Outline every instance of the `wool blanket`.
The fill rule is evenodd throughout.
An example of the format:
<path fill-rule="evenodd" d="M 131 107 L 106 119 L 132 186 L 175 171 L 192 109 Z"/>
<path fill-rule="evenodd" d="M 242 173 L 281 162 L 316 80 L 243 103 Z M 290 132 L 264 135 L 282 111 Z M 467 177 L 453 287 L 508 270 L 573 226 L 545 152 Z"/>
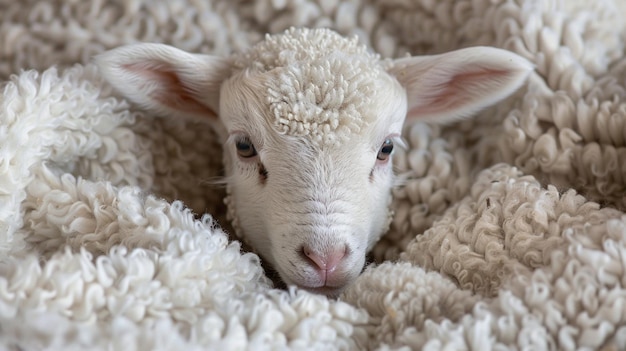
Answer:
<path fill-rule="evenodd" d="M 625 32 L 626 5 L 620 0 L 257 0 L 107 0 L 85 1 L 43 0 L 0 0 L 0 349 L 13 350 L 236 350 L 240 349 L 395 350 L 626 350 L 626 85 Z M 193 52 L 229 55 L 290 27 L 329 27 L 346 36 L 356 36 L 383 57 L 440 53 L 469 46 L 486 45 L 511 50 L 532 62 L 536 69 L 518 93 L 464 121 L 441 127 L 417 121 L 404 127 L 408 148 L 394 154 L 394 166 L 402 185 L 393 189 L 393 219 L 389 232 L 379 241 L 363 274 L 337 300 L 291 288 L 278 290 L 265 272 L 260 258 L 231 237 L 225 214 L 224 189 L 214 185 L 222 170 L 221 149 L 210 126 L 151 115 L 129 103 L 101 79 L 92 56 L 125 43 L 160 42 Z"/>

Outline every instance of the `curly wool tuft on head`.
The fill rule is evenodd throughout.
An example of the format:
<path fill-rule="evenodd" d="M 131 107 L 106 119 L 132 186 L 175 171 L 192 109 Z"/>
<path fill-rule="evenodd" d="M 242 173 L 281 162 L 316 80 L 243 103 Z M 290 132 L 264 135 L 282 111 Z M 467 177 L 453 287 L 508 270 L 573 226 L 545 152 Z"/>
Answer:
<path fill-rule="evenodd" d="M 291 28 L 280 34 L 266 34 L 265 39 L 244 52 L 235 55 L 233 59 L 233 66 L 238 69 L 250 69 L 255 72 L 268 72 L 278 68 L 305 62 L 313 62 L 326 58 L 336 52 L 341 52 L 347 55 L 361 56 L 375 67 L 379 61 L 379 55 L 373 53 L 368 50 L 367 46 L 359 44 L 357 37 L 347 38 L 329 29 Z"/>
<path fill-rule="evenodd" d="M 380 88 L 385 77 L 379 56 L 368 51 L 366 45 L 360 45 L 356 37 L 347 39 L 330 30 L 314 30 L 293 28 L 280 35 L 267 36 L 265 40 L 235 58 L 235 67 L 251 73 L 267 74 L 264 84 L 267 91 L 267 102 L 273 121 L 270 121 L 280 133 L 295 136 L 310 136 L 314 143 L 320 145 L 338 144 L 348 139 L 353 133 L 357 133 L 368 123 L 374 120 L 377 116 L 368 113 L 374 102 L 372 98 L 374 92 Z"/>

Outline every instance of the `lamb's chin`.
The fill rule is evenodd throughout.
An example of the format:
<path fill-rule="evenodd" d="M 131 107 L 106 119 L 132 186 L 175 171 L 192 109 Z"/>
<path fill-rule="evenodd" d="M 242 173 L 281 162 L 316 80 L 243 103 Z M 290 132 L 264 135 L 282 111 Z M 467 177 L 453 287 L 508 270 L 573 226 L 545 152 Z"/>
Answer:
<path fill-rule="evenodd" d="M 302 287 L 300 288 L 309 292 L 321 295 L 324 295 L 330 298 L 338 298 L 345 289 L 346 288 L 345 286 L 339 287 L 335 287 L 324 286 L 320 287 L 313 288 L 307 287 Z"/>
<path fill-rule="evenodd" d="M 344 290 L 351 284 L 347 280 L 344 284 L 338 285 L 328 285 L 310 286 L 303 284 L 291 283 L 287 285 L 292 285 L 296 286 L 300 289 L 313 293 L 326 296 L 330 298 L 335 298 L 339 297 Z"/>

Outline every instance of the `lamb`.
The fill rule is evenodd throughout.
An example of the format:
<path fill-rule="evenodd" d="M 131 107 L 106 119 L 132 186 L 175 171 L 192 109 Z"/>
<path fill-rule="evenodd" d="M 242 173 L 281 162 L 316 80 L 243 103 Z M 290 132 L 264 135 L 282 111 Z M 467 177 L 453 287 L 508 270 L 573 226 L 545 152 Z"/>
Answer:
<path fill-rule="evenodd" d="M 346 38 L 328 29 L 292 28 L 283 33 L 271 35 L 245 52 L 223 57 L 188 53 L 162 44 L 134 44 L 114 49 L 98 56 L 96 61 L 104 78 L 125 97 L 154 114 L 174 118 L 194 118 L 210 123 L 222 139 L 229 212 L 237 236 L 248 244 L 275 269 L 284 283 L 329 296 L 338 296 L 363 270 L 368 252 L 387 229 L 390 221 L 391 189 L 394 183 L 392 156 L 394 148 L 402 145 L 401 133 L 405 120 L 423 120 L 435 123 L 448 123 L 467 116 L 510 95 L 522 85 L 533 68 L 529 62 L 513 53 L 496 48 L 474 47 L 438 55 L 383 59 L 353 38 Z"/>

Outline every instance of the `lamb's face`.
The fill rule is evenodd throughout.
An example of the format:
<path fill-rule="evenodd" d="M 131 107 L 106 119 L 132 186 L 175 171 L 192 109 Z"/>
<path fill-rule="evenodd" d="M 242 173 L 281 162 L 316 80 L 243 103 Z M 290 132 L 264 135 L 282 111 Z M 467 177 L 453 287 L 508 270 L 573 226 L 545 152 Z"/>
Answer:
<path fill-rule="evenodd" d="M 327 61 L 311 66 L 311 62 L 298 62 L 264 72 L 241 71 L 223 84 L 220 117 L 228 133 L 225 149 L 231 200 L 230 207 L 234 210 L 240 235 L 265 259 L 270 262 L 286 283 L 333 295 L 358 276 L 364 265 L 366 253 L 386 229 L 389 222 L 388 208 L 393 175 L 390 155 L 394 146 L 398 145 L 400 132 L 406 113 L 406 93 L 396 80 L 382 69 L 368 63 L 369 72 L 354 71 L 345 67 L 356 68 L 353 56 L 336 54 L 332 64 Z M 315 79 L 306 79 L 320 64 L 327 69 L 317 69 Z"/>
<path fill-rule="evenodd" d="M 212 123 L 224 138 L 225 164 L 230 195 L 229 210 L 238 233 L 279 272 L 285 282 L 334 296 L 360 273 L 366 253 L 387 227 L 390 187 L 393 181 L 390 153 L 399 136 L 405 117 L 444 123 L 473 113 L 511 94 L 525 81 L 533 67 L 524 59 L 504 50 L 482 47 L 470 48 L 435 56 L 418 56 L 395 59 L 386 66 L 354 38 L 347 39 L 327 29 L 290 29 L 283 34 L 271 35 L 245 53 L 226 58 L 188 53 L 160 44 L 137 44 L 112 50 L 96 58 L 103 76 L 122 94 L 154 113 L 172 118 L 193 117 Z"/>

